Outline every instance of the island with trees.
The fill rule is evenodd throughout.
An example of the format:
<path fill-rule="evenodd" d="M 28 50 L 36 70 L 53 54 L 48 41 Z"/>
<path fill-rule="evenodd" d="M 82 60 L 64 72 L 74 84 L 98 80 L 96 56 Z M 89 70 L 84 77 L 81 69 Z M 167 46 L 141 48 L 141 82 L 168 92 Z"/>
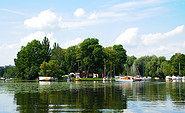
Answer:
<path fill-rule="evenodd" d="M 132 56 L 127 56 L 126 51 L 121 44 L 108 47 L 104 47 L 99 44 L 99 40 L 96 38 L 89 38 L 85 39 L 82 43 L 69 47 L 66 49 L 61 48 L 58 43 L 54 43 L 53 47 L 51 50 L 49 38 L 45 37 L 42 42 L 33 39 L 30 43 L 29 41 L 26 46 L 22 46 L 20 51 L 17 54 L 17 58 L 14 59 L 15 65 L 14 67 L 6 67 L 0 69 L 0 75 L 4 77 L 10 77 L 17 78 L 23 80 L 36 80 L 40 76 L 56 77 L 60 79 L 64 75 L 71 73 L 84 73 L 80 76 L 87 78 L 91 74 L 95 73 L 100 75 L 99 77 L 107 76 L 112 77 L 122 75 L 138 75 L 163 78 L 170 75 L 176 75 L 185 76 L 185 55 L 181 53 L 177 53 L 171 56 L 170 60 L 166 60 L 164 56 L 157 57 L 156 55 L 148 56 L 143 56 L 139 58 Z"/>

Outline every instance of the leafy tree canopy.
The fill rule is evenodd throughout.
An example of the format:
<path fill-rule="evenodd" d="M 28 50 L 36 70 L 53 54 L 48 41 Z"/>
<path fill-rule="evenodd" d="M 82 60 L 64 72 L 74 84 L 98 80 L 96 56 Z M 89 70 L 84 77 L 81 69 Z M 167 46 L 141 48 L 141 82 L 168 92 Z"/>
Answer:
<path fill-rule="evenodd" d="M 28 43 L 25 47 L 23 46 L 22 46 L 20 51 L 17 54 L 17 58 L 14 60 L 15 62 L 16 67 L 18 75 L 24 79 L 27 79 L 23 76 L 30 70 L 32 66 L 40 67 L 40 65 L 44 60 L 45 62 L 45 59 L 47 55 L 47 51 L 44 49 L 43 48 L 40 42 L 41 41 L 36 40 L 32 40 L 34 41 Z M 37 76 L 33 76 L 35 77 Z M 32 78 L 34 79 L 36 78 Z M 38 71 L 37 72 L 38 74 Z"/>

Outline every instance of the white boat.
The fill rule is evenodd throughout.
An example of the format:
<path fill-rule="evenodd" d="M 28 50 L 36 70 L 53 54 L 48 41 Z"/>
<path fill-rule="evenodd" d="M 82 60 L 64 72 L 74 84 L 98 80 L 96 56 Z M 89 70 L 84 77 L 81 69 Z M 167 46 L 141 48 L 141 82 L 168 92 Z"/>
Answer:
<path fill-rule="evenodd" d="M 151 77 L 143 77 L 143 81 L 147 81 L 151 80 Z"/>
<path fill-rule="evenodd" d="M 77 75 L 75 81 L 81 81 L 81 78 L 79 74 L 78 77 Z"/>
<path fill-rule="evenodd" d="M 46 77 L 40 76 L 39 79 L 39 81 L 53 81 L 57 80 L 57 78 L 51 77 Z"/>
<path fill-rule="evenodd" d="M 135 80 L 133 77 L 129 76 L 121 77 L 123 76 L 115 76 L 115 81 L 120 82 L 134 82 Z"/>
<path fill-rule="evenodd" d="M 166 76 L 166 78 L 164 79 L 168 80 L 172 80 L 172 77 L 170 76 Z"/>
<path fill-rule="evenodd" d="M 67 82 L 73 81 L 72 80 L 71 76 L 67 76 Z"/>
<path fill-rule="evenodd" d="M 183 75 L 182 80 L 185 80 L 185 76 L 184 77 Z"/>
<path fill-rule="evenodd" d="M 7 77 L 3 80 L 8 81 L 10 81 L 16 78 L 11 78 Z"/>
<path fill-rule="evenodd" d="M 134 77 L 134 80 L 137 81 L 143 81 L 144 79 L 145 78 L 141 77 L 141 75 L 138 75 Z"/>
<path fill-rule="evenodd" d="M 178 76 L 175 78 L 178 80 L 182 80 L 182 77 Z"/>
<path fill-rule="evenodd" d="M 5 78 L 1 77 L 0 80 L 5 80 Z"/>
<path fill-rule="evenodd" d="M 108 81 L 108 79 L 109 78 L 105 77 L 104 76 L 103 81 Z"/>
<path fill-rule="evenodd" d="M 172 78 L 172 80 L 176 80 L 177 78 L 177 77 L 173 75 Z"/>

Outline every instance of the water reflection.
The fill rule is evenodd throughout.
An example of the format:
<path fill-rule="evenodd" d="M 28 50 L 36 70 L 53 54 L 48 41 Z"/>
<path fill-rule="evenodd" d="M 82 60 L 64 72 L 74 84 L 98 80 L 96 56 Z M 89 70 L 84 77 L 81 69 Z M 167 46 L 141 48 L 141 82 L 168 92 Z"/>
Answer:
<path fill-rule="evenodd" d="M 68 89 L 57 91 L 53 90 L 54 84 L 57 84 L 55 83 L 39 83 L 38 86 L 40 91 L 35 93 L 24 93 L 20 92 L 15 94 L 15 101 L 18 106 L 16 111 L 25 112 L 75 112 L 99 112 L 103 110 L 104 111 L 118 111 L 124 109 L 126 109 L 126 99 L 125 97 L 120 90 L 116 90 L 116 88 L 108 83 L 105 84 L 93 82 L 81 83 L 83 82 L 74 82 L 76 83 L 72 83 L 60 84 L 63 85 L 69 85 Z M 46 93 L 46 89 L 47 87 L 48 91 Z"/>
<path fill-rule="evenodd" d="M 13 102 L 16 106 L 16 111 L 21 112 L 26 112 L 30 113 L 35 112 L 40 112 L 38 113 L 47 112 L 174 112 L 178 111 L 183 112 L 185 111 L 185 88 L 184 90 L 185 82 L 161 82 L 157 81 L 149 82 L 103 82 L 93 81 L 91 82 L 24 82 L 0 83 L 0 87 L 1 91 L 4 95 L 12 93 L 14 97 Z M 7 96 L 4 96 L 8 99 L 11 99 Z M 0 103 L 0 109 L 2 106 Z"/>

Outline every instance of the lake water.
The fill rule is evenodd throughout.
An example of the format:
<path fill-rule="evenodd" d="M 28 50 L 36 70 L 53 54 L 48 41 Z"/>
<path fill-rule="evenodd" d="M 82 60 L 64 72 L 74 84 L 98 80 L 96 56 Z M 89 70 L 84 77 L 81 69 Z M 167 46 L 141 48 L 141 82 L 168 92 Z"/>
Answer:
<path fill-rule="evenodd" d="M 185 82 L 162 82 L 158 81 L 142 82 L 104 82 L 100 81 L 78 82 L 8 82 L 0 81 L 0 113 L 8 113 L 12 112 L 15 113 L 19 112 L 24 113 L 36 113 L 59 112 L 120 112 L 129 112 L 138 113 L 147 112 L 151 113 L 168 112 L 168 113 L 175 112 L 180 113 L 185 111 Z"/>

